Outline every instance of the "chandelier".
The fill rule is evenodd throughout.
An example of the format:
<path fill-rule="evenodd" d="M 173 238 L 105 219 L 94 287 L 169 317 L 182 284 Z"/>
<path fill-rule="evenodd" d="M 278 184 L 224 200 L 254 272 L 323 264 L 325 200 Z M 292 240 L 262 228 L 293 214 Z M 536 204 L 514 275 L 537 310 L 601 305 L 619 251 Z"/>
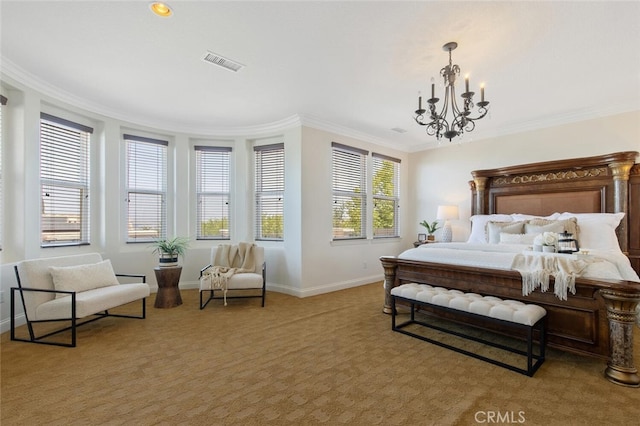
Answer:
<path fill-rule="evenodd" d="M 484 84 L 481 85 L 481 100 L 474 105 L 473 98 L 475 93 L 469 90 L 469 76 L 465 76 L 465 92 L 460 95 L 463 101 L 462 111 L 458 106 L 455 95 L 455 78 L 460 75 L 460 66 L 452 64 L 451 52 L 457 48 L 457 42 L 448 42 L 442 48 L 449 53 L 449 64 L 439 71 L 444 80 L 445 92 L 443 105 L 439 113 L 436 112 L 436 105 L 440 99 L 435 97 L 435 85 L 432 77 L 431 92 L 431 98 L 427 100 L 428 111 L 422 108 L 422 97 L 420 92 L 418 98 L 418 108 L 415 112 L 416 116 L 414 118 L 417 124 L 426 127 L 427 134 L 434 136 L 439 140 L 443 137 L 451 141 L 454 137 L 463 135 L 465 131 L 470 132 L 475 129 L 475 121 L 487 116 L 489 102 L 484 99 Z M 477 105 L 478 116 L 471 117 L 472 112 Z M 446 118 L 450 110 L 453 117 Z"/>

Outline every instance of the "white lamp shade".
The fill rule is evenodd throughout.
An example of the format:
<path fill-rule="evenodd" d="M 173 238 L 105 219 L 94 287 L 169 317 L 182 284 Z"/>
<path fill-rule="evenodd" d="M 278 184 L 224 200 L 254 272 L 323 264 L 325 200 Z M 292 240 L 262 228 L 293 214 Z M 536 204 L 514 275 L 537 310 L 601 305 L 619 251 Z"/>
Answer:
<path fill-rule="evenodd" d="M 436 219 L 441 220 L 459 219 L 458 207 L 454 205 L 442 205 L 438 206 Z"/>

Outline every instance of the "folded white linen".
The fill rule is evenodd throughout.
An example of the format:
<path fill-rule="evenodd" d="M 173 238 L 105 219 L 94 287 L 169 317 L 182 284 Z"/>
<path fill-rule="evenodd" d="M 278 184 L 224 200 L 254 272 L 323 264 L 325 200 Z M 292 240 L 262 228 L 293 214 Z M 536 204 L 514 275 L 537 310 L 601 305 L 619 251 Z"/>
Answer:
<path fill-rule="evenodd" d="M 512 268 L 520 273 L 522 277 L 522 295 L 527 296 L 537 288 L 540 288 L 543 292 L 548 290 L 549 286 L 549 277 L 554 276 L 554 293 L 561 300 L 566 300 L 568 292 L 575 294 L 575 278 L 582 275 L 586 268 L 591 263 L 605 261 L 591 257 L 579 258 L 573 255 L 559 254 L 553 254 L 537 252 L 529 252 L 522 254 L 516 254 L 513 261 Z"/>

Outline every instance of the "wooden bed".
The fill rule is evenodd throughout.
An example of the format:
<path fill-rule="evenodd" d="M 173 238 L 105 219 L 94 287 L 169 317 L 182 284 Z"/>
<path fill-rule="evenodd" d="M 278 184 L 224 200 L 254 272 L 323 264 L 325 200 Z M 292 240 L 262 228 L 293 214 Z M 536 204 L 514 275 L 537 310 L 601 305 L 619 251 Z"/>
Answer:
<path fill-rule="evenodd" d="M 633 345 L 633 329 L 636 319 L 636 307 L 640 301 L 640 284 L 631 281 L 576 279 L 576 294 L 563 301 L 557 298 L 552 291 L 542 293 L 538 290 L 526 297 L 522 295 L 522 277 L 517 271 L 505 271 L 399 259 L 394 256 L 383 256 L 381 260 L 385 275 L 385 292 L 384 313 L 390 313 L 390 292 L 393 287 L 410 282 L 421 283 L 537 304 L 547 309 L 549 346 L 574 353 L 598 357 L 609 361 L 604 374 L 613 383 L 635 387 L 640 387 L 640 377 L 634 364 Z M 627 213 L 616 230 L 621 249 L 628 255 L 635 270 L 640 271 L 640 164 L 634 164 L 639 153 L 631 151 L 593 157 L 521 165 L 489 170 L 479 170 L 471 172 L 472 214 L 523 213 L 545 216 L 554 212 L 591 213 Z"/>

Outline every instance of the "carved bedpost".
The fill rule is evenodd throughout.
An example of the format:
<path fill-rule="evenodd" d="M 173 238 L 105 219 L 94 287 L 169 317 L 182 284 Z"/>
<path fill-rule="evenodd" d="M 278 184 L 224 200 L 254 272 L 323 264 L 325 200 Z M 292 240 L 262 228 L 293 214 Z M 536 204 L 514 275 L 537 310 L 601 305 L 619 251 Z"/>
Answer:
<path fill-rule="evenodd" d="M 631 387 L 640 387 L 640 379 L 637 369 L 634 365 L 633 344 L 633 328 L 637 319 L 636 307 L 640 301 L 640 293 L 630 293 L 618 291 L 611 289 L 602 289 L 600 292 L 606 304 L 610 338 L 609 351 L 610 358 L 606 369 L 604 373 L 606 378 L 614 383 Z"/>
<path fill-rule="evenodd" d="M 628 184 L 630 171 L 634 163 L 633 161 L 620 161 L 616 162 L 613 162 L 608 165 L 611 170 L 613 176 L 614 192 L 614 212 L 628 212 Z M 628 214 L 626 214 L 621 221 L 619 226 L 617 229 L 617 234 L 621 250 L 626 254 L 628 251 Z"/>
<path fill-rule="evenodd" d="M 391 296 L 390 294 L 391 290 L 394 286 L 396 274 L 396 269 L 397 265 L 396 262 L 397 258 L 392 256 L 381 256 L 380 260 L 384 269 L 384 288 L 385 296 L 384 301 L 383 312 L 387 314 L 392 314 L 391 300 Z"/>
<path fill-rule="evenodd" d="M 485 177 L 474 176 L 474 181 L 476 192 L 476 200 L 475 210 L 476 214 L 486 214 L 487 212 L 485 203 L 486 195 L 485 193 L 486 185 L 488 179 Z"/>

